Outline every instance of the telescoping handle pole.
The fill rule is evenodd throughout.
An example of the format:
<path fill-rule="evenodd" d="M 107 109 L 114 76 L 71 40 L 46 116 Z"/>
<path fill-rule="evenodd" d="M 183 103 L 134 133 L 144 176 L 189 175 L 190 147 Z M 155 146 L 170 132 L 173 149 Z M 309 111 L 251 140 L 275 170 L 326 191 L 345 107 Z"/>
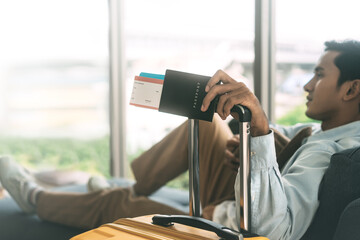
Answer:
<path fill-rule="evenodd" d="M 189 170 L 189 216 L 200 217 L 200 208 L 201 208 L 200 204 L 199 171 L 199 119 L 188 119 L 188 148 Z"/>
<path fill-rule="evenodd" d="M 243 106 L 239 105 L 235 105 L 230 112 L 237 113 L 239 121 L 239 136 L 240 140 L 239 153 L 239 158 L 240 162 L 238 171 L 240 180 L 240 197 L 243 203 L 243 212 L 239 208 L 237 211 L 239 218 L 239 222 L 243 221 L 244 227 L 245 230 L 250 231 L 251 229 L 251 212 L 250 183 L 251 178 L 250 167 L 250 131 L 251 113 L 249 109 Z"/>
<path fill-rule="evenodd" d="M 242 240 L 244 239 L 243 234 L 249 237 L 258 236 L 253 234 L 249 233 L 250 229 L 250 129 L 251 113 L 247 107 L 237 105 L 232 108 L 232 112 L 237 114 L 239 119 L 240 139 L 239 153 L 240 163 L 239 170 L 240 182 L 240 196 L 243 201 L 243 211 L 237 210 L 237 214 L 239 218 L 239 222 L 243 219 L 245 231 L 238 232 L 204 219 L 200 218 L 200 207 L 199 174 L 199 120 L 193 119 L 189 119 L 188 124 L 188 135 L 189 178 L 190 216 L 160 215 L 154 216 L 152 219 L 154 224 L 168 226 L 172 222 L 176 222 L 208 230 L 213 231 L 224 239 L 233 239 Z"/>
<path fill-rule="evenodd" d="M 239 167 L 240 185 L 240 196 L 243 201 L 243 211 L 238 210 L 240 220 L 243 219 L 245 230 L 250 231 L 250 212 L 251 208 L 250 203 L 250 129 L 251 113 L 248 108 L 240 105 L 235 105 L 230 111 L 238 115 L 239 125 L 239 134 L 240 138 L 239 155 L 240 163 Z M 199 174 L 199 120 L 195 119 L 188 119 L 188 137 L 189 181 L 189 215 L 191 216 L 200 217 L 200 207 Z"/>

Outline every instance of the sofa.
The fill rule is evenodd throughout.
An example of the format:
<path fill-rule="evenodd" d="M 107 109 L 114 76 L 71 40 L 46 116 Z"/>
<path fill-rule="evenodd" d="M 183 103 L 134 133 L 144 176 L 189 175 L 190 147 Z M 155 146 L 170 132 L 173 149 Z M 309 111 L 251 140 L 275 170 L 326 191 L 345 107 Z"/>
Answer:
<path fill-rule="evenodd" d="M 13 199 L 8 196 L 6 196 L 0 200 L 0 240 L 61 240 L 68 239 L 81 233 L 89 229 L 80 229 L 44 221 L 40 219 L 35 215 L 28 215 L 22 212 Z M 187 212 L 189 208 L 189 204 L 188 191 L 173 189 L 168 187 L 164 187 L 159 190 L 150 196 L 150 199 L 166 204 L 168 204 L 181 210 Z M 51 191 L 80 192 L 85 192 L 87 191 L 85 183 L 52 188 Z M 134 183 L 128 179 L 113 179 L 109 180 L 109 184 L 121 187 L 126 187 L 131 185 Z"/>

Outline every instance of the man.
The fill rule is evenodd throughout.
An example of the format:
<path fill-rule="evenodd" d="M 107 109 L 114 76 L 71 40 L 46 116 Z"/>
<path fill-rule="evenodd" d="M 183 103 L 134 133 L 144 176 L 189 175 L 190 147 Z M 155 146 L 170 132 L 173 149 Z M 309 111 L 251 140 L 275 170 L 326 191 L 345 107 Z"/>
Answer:
<path fill-rule="evenodd" d="M 344 149 L 359 146 L 360 142 L 360 115 L 359 111 L 360 97 L 360 42 L 350 42 L 341 43 L 331 42 L 326 42 L 326 52 L 321 58 L 315 69 L 314 77 L 304 86 L 304 90 L 308 92 L 306 113 L 308 117 L 321 121 L 321 130 L 313 131 L 313 136 L 309 137 L 290 159 L 280 175 L 275 159 L 275 152 L 271 145 L 273 141 L 265 115 L 261 111 L 258 102 L 253 97 L 240 83 L 236 83 L 230 78 L 220 76 L 221 80 L 229 84 L 221 87 L 213 85 L 220 78 L 216 76 L 209 82 L 210 90 L 204 102 L 204 111 L 214 95 L 228 93 L 222 96 L 223 100 L 217 110 L 222 118 L 229 114 L 229 107 L 233 104 L 242 104 L 249 107 L 253 113 L 252 127 L 257 132 L 252 132 L 252 147 L 253 151 L 251 160 L 252 180 L 251 186 L 252 210 L 252 231 L 268 236 L 271 239 L 299 239 L 304 233 L 311 222 L 318 205 L 317 192 L 324 172 L 328 166 L 331 155 Z M 215 208 L 214 220 L 230 225 L 234 223 L 234 216 L 229 218 L 235 207 L 233 202 L 224 202 Z M 234 189 L 239 189 L 237 181 Z"/>
<path fill-rule="evenodd" d="M 280 172 L 276 159 L 274 132 L 270 127 L 266 116 L 257 98 L 243 83 L 237 82 L 222 71 L 218 71 L 210 80 L 206 88 L 207 94 L 203 102 L 202 111 L 206 111 L 210 103 L 217 95 L 221 95 L 216 110 L 219 116 L 224 119 L 230 114 L 230 110 L 236 103 L 246 106 L 252 111 L 251 132 L 251 169 L 252 173 L 251 184 L 251 221 L 252 231 L 273 239 L 300 239 L 309 226 L 318 206 L 317 192 L 321 180 L 333 153 L 360 145 L 360 42 L 348 41 L 344 42 L 325 42 L 326 48 L 315 69 L 314 77 L 303 87 L 308 94 L 306 115 L 321 122 L 321 126 L 314 126 L 312 136 L 306 138 L 299 149 L 292 155 Z M 186 137 L 187 131 L 184 123 L 131 164 L 137 181 L 133 187 L 128 189 L 107 189 L 107 185 L 103 184 L 102 190 L 84 194 L 60 193 L 51 193 L 36 186 L 24 169 L 8 158 L 0 158 L 0 179 L 5 187 L 25 212 L 32 213 L 36 212 L 41 219 L 79 227 L 92 228 L 121 217 L 130 217 L 154 213 L 175 214 L 182 212 L 171 207 L 150 200 L 146 197 L 187 168 Z M 238 138 L 234 138 L 224 122 L 215 116 L 214 123 L 200 123 L 200 194 L 204 217 L 236 229 L 241 225 L 236 219 L 236 209 L 241 204 L 238 196 L 239 182 L 235 172 L 224 164 L 223 159 L 231 163 L 238 161 L 233 151 L 234 145 L 238 144 Z M 290 128 L 279 128 L 279 131 L 291 138 L 305 126 L 297 125 Z M 223 84 L 217 85 L 220 80 Z"/>

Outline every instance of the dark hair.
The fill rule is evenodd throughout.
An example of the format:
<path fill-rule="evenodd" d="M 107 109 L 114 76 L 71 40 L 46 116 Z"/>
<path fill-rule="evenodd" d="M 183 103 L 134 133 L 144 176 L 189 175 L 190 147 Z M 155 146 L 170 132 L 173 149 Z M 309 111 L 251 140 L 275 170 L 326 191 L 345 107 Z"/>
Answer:
<path fill-rule="evenodd" d="M 325 51 L 337 51 L 341 53 L 335 58 L 334 63 L 340 71 L 340 75 L 338 81 L 338 86 L 340 86 L 347 81 L 351 81 L 356 79 L 360 79 L 360 42 L 353 40 L 347 40 L 342 42 L 334 41 L 329 41 L 325 42 Z"/>

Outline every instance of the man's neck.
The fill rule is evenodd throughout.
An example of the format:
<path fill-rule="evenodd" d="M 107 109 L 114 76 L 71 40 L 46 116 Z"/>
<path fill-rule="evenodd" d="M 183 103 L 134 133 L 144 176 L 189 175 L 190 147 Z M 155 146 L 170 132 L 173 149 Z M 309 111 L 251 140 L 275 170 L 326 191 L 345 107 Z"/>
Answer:
<path fill-rule="evenodd" d="M 324 131 L 328 130 L 345 125 L 353 122 L 358 121 L 360 120 L 360 116 L 355 119 L 339 121 L 334 122 L 328 121 L 324 122 L 324 120 L 321 124 L 321 129 Z"/>

